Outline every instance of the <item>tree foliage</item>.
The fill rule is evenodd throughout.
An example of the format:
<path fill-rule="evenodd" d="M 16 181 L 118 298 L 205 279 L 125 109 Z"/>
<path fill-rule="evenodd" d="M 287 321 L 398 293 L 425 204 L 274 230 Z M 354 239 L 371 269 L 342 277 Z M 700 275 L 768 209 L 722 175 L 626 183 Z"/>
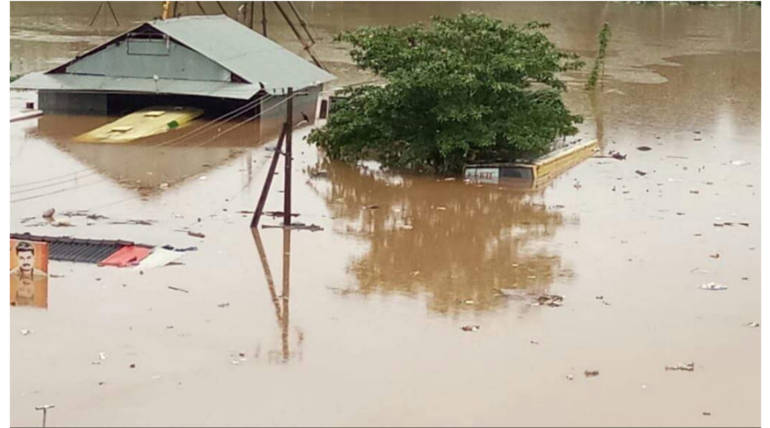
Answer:
<path fill-rule="evenodd" d="M 366 85 L 342 90 L 343 101 L 336 103 L 326 127 L 311 132 L 309 141 L 324 149 L 331 158 L 352 161 L 373 158 L 389 168 L 428 172 L 449 173 L 459 172 L 465 162 L 509 161 L 521 156 L 541 154 L 548 151 L 556 138 L 576 133 L 575 124 L 582 121 L 582 117 L 569 113 L 560 96 L 567 89 L 556 73 L 580 68 L 583 64 L 576 55 L 559 51 L 541 31 L 548 24 L 534 22 L 521 26 L 504 24 L 500 21 L 476 14 L 463 14 L 453 19 L 434 17 L 431 26 L 417 24 L 405 27 L 364 27 L 338 35 L 337 40 L 352 44 L 351 56 L 357 65 L 385 79 L 386 85 Z"/>

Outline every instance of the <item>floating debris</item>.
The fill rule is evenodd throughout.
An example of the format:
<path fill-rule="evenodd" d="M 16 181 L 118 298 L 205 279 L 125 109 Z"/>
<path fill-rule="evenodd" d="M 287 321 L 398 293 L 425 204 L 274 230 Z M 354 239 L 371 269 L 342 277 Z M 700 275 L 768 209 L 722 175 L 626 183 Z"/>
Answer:
<path fill-rule="evenodd" d="M 33 330 L 25 329 L 21 329 L 20 332 L 22 336 L 26 336 L 33 332 L 31 331 Z"/>
<path fill-rule="evenodd" d="M 562 306 L 564 297 L 559 295 L 542 295 L 537 297 L 536 302 L 537 300 L 537 305 L 544 306 L 554 307 L 558 307 Z"/>
<path fill-rule="evenodd" d="M 55 209 L 53 208 L 49 208 L 42 213 L 42 218 L 51 219 L 52 219 L 55 212 Z"/>
<path fill-rule="evenodd" d="M 694 370 L 694 362 L 690 362 L 686 363 L 679 363 L 675 365 L 667 366 L 665 368 L 666 371 L 686 371 L 693 372 Z"/>
<path fill-rule="evenodd" d="M 620 152 L 610 151 L 609 154 L 609 156 L 615 159 L 620 160 L 625 160 L 627 157 L 627 155 L 619 153 Z"/>
<path fill-rule="evenodd" d="M 690 190 L 689 193 L 692 194 L 699 194 L 699 191 L 697 190 Z"/>
<path fill-rule="evenodd" d="M 185 289 L 180 288 L 172 286 L 168 286 L 169 289 L 176 291 L 187 293 L 189 293 L 189 291 Z"/>
<path fill-rule="evenodd" d="M 750 162 L 743 160 L 735 160 L 730 162 L 730 164 L 734 166 L 742 166 L 749 165 L 750 163 Z"/>
<path fill-rule="evenodd" d="M 756 322 L 750 322 L 746 324 L 745 325 L 745 326 L 753 328 L 757 328 L 760 327 L 760 323 Z"/>
<path fill-rule="evenodd" d="M 574 376 L 570 374 L 568 374 L 567 376 L 566 374 L 566 379 L 572 381 L 574 378 Z"/>
<path fill-rule="evenodd" d="M 229 302 L 225 302 L 225 303 L 218 304 L 217 306 L 220 308 L 224 308 L 229 306 L 230 304 Z"/>
<path fill-rule="evenodd" d="M 647 172 L 640 170 L 636 170 L 635 173 L 641 176 L 643 176 L 647 175 Z"/>
<path fill-rule="evenodd" d="M 641 146 L 637 147 L 637 150 L 642 151 L 648 151 L 653 150 L 650 147 L 646 146 Z"/>
<path fill-rule="evenodd" d="M 190 231 L 186 231 L 189 236 L 200 238 L 205 238 L 205 235 L 202 233 Z"/>
<path fill-rule="evenodd" d="M 156 222 L 152 220 L 136 219 L 128 219 L 130 220 L 116 221 L 112 221 L 107 224 L 120 225 L 144 225 L 148 226 L 152 225 Z"/>
<path fill-rule="evenodd" d="M 597 370 L 585 370 L 584 373 L 585 377 L 594 377 L 599 375 L 599 371 Z"/>
<path fill-rule="evenodd" d="M 137 364 L 133 363 L 129 365 L 129 368 L 133 369 L 136 368 L 136 365 Z"/>
<path fill-rule="evenodd" d="M 529 342 L 531 344 L 538 345 L 539 343 L 539 341 L 535 339 L 530 339 Z"/>
<path fill-rule="evenodd" d="M 710 254 L 709 257 L 714 259 L 718 259 L 720 258 L 720 254 L 718 253 L 713 253 L 715 254 Z"/>
<path fill-rule="evenodd" d="M 479 325 L 467 325 L 461 327 L 461 330 L 468 332 L 475 332 L 481 329 Z"/>
<path fill-rule="evenodd" d="M 724 285 L 715 283 L 714 282 L 710 282 L 701 285 L 700 288 L 706 290 L 720 291 L 729 289 L 728 288 L 728 287 Z"/>
<path fill-rule="evenodd" d="M 703 414 L 701 415 L 707 416 L 711 416 L 711 412 L 705 411 L 701 413 Z"/>
<path fill-rule="evenodd" d="M 363 207 L 363 209 L 368 209 L 372 210 L 374 209 L 378 209 L 380 208 L 379 205 L 371 205 Z"/>

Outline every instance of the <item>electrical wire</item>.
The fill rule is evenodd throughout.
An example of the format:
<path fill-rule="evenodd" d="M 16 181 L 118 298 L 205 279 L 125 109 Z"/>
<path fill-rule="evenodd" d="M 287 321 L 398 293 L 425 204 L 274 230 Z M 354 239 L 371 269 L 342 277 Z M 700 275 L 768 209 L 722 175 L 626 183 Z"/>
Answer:
<path fill-rule="evenodd" d="M 254 115 L 246 119 L 222 132 L 218 133 L 217 136 L 209 140 L 205 140 L 198 144 L 190 147 L 198 147 L 211 142 L 217 138 L 234 130 L 270 111 L 287 102 L 298 94 L 293 94 L 290 96 L 286 97 L 269 108 Z M 42 194 L 11 200 L 10 203 L 15 203 L 35 199 L 46 196 L 54 195 L 68 191 L 77 189 L 100 183 L 106 179 L 100 179 L 95 182 L 89 183 L 90 184 L 79 185 Z M 148 147 L 151 148 L 156 148 L 164 145 L 167 143 L 163 143 Z M 93 171 L 90 175 L 96 174 L 98 171 Z M 181 139 L 176 139 L 177 142 L 182 141 Z M 78 178 L 83 178 L 86 176 L 82 176 Z"/>
<path fill-rule="evenodd" d="M 154 148 L 175 143 L 191 137 L 194 134 L 198 134 L 203 131 L 207 130 L 226 119 L 230 119 L 241 114 L 246 110 L 254 106 L 259 103 L 267 100 L 274 96 L 266 93 L 261 96 L 235 109 L 220 116 L 200 127 L 196 128 L 185 134 L 173 139 L 147 147 L 148 148 Z M 95 174 L 89 167 L 81 170 L 39 180 L 11 185 L 11 188 L 15 188 L 27 186 L 33 184 L 41 183 L 53 180 L 76 175 L 82 172 L 91 171 L 89 174 L 85 174 L 83 177 Z M 49 187 L 52 185 L 38 187 L 38 188 Z M 70 181 L 68 179 L 61 182 Z M 16 191 L 20 193 L 23 191 Z"/>

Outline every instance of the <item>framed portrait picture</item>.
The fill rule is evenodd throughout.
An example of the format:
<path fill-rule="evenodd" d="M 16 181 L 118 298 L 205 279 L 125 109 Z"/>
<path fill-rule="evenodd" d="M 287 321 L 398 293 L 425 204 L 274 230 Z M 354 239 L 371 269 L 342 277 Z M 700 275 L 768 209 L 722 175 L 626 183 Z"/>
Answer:
<path fill-rule="evenodd" d="M 48 244 L 44 242 L 10 239 L 10 305 L 15 306 L 31 306 L 43 308 L 47 308 L 48 288 Z"/>

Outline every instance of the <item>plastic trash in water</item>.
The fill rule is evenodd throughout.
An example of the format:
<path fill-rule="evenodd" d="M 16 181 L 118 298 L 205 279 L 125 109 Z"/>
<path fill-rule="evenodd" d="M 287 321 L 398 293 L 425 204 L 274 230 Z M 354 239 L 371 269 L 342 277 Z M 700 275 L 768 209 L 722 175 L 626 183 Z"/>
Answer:
<path fill-rule="evenodd" d="M 718 291 L 727 290 L 728 288 L 727 286 L 713 282 L 709 282 L 701 285 L 700 288 L 706 290 Z"/>

